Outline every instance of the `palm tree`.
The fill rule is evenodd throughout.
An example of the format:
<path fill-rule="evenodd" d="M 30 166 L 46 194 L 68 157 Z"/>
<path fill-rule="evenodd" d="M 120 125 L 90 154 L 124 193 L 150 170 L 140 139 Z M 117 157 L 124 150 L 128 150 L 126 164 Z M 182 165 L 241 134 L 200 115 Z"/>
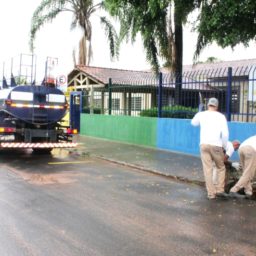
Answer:
<path fill-rule="evenodd" d="M 65 12 L 69 12 L 73 13 L 73 19 L 71 25 L 71 29 L 75 29 L 75 28 L 79 27 L 83 30 L 83 35 L 79 43 L 79 55 L 78 64 L 85 65 L 89 65 L 92 55 L 92 47 L 91 43 L 92 33 L 92 25 L 90 19 L 91 15 L 98 9 L 102 6 L 102 2 L 94 5 L 92 0 L 42 0 L 41 4 L 37 8 L 34 12 L 31 23 L 30 38 L 30 45 L 31 51 L 33 51 L 36 34 L 45 23 L 52 22 L 56 16 L 60 13 Z M 111 23 L 107 21 L 105 17 L 101 17 L 101 22 L 106 27 L 104 28 L 108 31 L 107 35 L 110 42 L 110 47 L 111 57 L 117 56 L 118 54 L 115 44 L 117 37 L 116 33 Z"/>

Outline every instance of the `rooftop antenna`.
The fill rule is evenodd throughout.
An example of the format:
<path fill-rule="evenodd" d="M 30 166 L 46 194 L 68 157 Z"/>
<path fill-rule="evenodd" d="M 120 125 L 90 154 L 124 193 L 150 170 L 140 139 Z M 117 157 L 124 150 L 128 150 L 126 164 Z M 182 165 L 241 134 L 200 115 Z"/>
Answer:
<path fill-rule="evenodd" d="M 5 62 L 3 62 L 3 66 L 2 75 L 2 84 L 1 82 L 2 86 L 1 84 L 1 89 L 3 89 L 3 83 L 5 70 Z"/>
<path fill-rule="evenodd" d="M 37 62 L 37 57 L 35 54 L 35 64 L 34 75 L 34 79 L 36 85 L 36 76 Z"/>
<path fill-rule="evenodd" d="M 3 77 L 5 74 L 5 62 L 3 62 L 3 72 L 2 70 L 3 73 Z"/>
<path fill-rule="evenodd" d="M 32 52 L 32 61 L 31 74 L 31 85 L 33 85 L 33 73 L 34 59 L 34 55 Z"/>
<path fill-rule="evenodd" d="M 11 59 L 11 74 L 13 74 L 13 56 Z"/>
<path fill-rule="evenodd" d="M 20 79 L 19 80 L 21 79 L 21 74 L 22 76 L 21 72 L 22 64 L 22 54 L 20 54 L 20 63 L 19 76 Z"/>

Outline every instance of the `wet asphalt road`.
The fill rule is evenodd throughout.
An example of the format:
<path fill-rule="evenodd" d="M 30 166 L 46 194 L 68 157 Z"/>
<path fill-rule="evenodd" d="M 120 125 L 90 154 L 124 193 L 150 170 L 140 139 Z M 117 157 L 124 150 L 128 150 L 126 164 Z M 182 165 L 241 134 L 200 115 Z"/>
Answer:
<path fill-rule="evenodd" d="M 57 150 L 51 155 L 34 155 L 30 152 L 19 151 L 0 152 L 0 255 L 22 256 L 27 255 L 68 255 L 72 256 L 81 255 L 127 256 L 204 255 L 241 255 L 252 256 L 256 255 L 256 202 L 247 200 L 207 201 L 204 188 L 196 185 L 181 183 L 147 173 L 94 158 L 77 156 L 64 150 Z"/>

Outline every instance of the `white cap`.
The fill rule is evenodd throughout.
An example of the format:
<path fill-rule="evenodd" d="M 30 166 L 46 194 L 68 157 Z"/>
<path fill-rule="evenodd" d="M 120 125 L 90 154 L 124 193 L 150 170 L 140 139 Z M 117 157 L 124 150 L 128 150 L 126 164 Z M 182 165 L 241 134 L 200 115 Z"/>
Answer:
<path fill-rule="evenodd" d="M 207 105 L 209 106 L 213 106 L 218 107 L 218 99 L 214 98 L 210 98 Z"/>

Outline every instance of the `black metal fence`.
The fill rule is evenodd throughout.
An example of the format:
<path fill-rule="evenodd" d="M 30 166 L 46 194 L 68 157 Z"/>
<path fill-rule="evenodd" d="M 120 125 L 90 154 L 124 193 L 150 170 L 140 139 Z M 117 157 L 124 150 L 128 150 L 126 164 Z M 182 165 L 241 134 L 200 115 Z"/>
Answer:
<path fill-rule="evenodd" d="M 83 112 L 97 114 L 118 115 L 142 116 L 180 118 L 192 118 L 195 113 L 199 110 L 206 109 L 207 100 L 211 97 L 216 97 L 219 101 L 219 111 L 225 114 L 229 121 L 253 122 L 256 121 L 256 66 L 249 67 L 241 67 L 234 69 L 230 68 L 226 68 L 211 70 L 203 70 L 186 72 L 181 76 L 177 77 L 169 73 L 160 73 L 156 76 L 151 73 L 138 78 L 130 77 L 129 81 L 115 83 L 110 77 L 108 86 L 102 87 L 98 87 L 84 93 L 83 108 Z"/>

